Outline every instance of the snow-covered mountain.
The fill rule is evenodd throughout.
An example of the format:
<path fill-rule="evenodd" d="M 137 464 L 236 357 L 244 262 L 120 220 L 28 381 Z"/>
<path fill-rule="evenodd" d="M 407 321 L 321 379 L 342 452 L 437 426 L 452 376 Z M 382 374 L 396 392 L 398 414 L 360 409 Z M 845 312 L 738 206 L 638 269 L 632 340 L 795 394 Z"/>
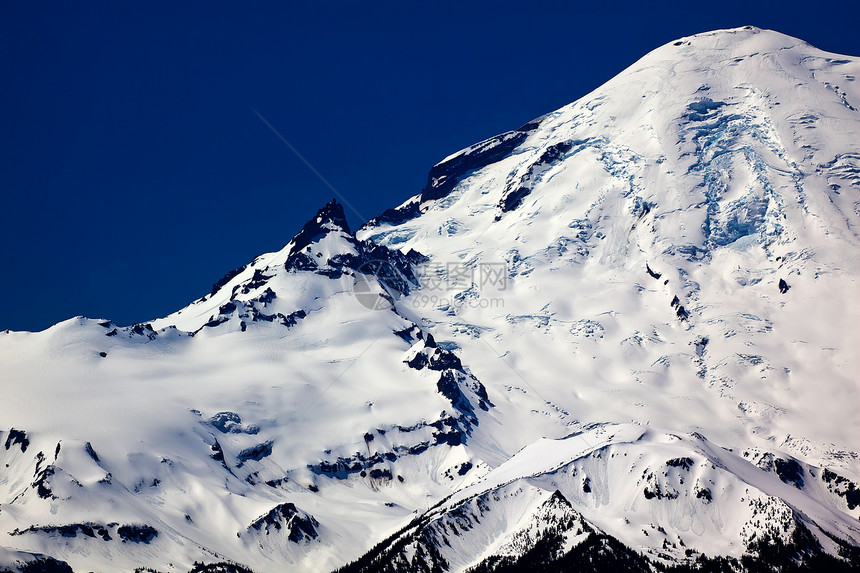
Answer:
<path fill-rule="evenodd" d="M 456 153 L 433 167 L 422 192 L 351 232 L 337 202 L 328 203 L 285 247 L 228 274 L 200 299 L 164 318 L 127 327 L 79 316 L 38 333 L 0 333 L 0 570 L 203 571 L 499 571 L 592 569 L 646 571 L 670 567 L 850 569 L 860 562 L 860 304 L 857 300 L 860 255 L 860 59 L 830 54 L 775 32 L 748 27 L 691 36 L 657 49 L 590 94 L 552 113 Z"/>

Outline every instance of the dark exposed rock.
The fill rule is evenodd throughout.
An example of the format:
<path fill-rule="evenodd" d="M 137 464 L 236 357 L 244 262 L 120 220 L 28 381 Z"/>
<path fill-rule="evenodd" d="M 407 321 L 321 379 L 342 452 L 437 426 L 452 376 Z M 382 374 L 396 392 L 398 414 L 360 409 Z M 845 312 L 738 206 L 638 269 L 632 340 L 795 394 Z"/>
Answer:
<path fill-rule="evenodd" d="M 779 293 L 783 294 L 787 293 L 790 288 L 791 288 L 784 279 L 780 278 L 778 285 Z"/>
<path fill-rule="evenodd" d="M 466 426 L 477 423 L 474 408 L 461 387 L 461 383 L 467 383 L 470 378 L 465 372 L 461 360 L 453 353 L 437 346 L 431 335 L 427 335 L 425 342 L 425 349 L 406 362 L 407 365 L 414 369 L 420 370 L 426 367 L 431 370 L 441 372 L 441 376 L 437 384 L 437 390 L 450 401 L 453 407 L 465 418 Z M 472 377 L 473 383 L 469 385 L 478 397 L 478 406 L 483 410 L 487 411 L 491 405 L 485 387 Z M 453 443 L 451 440 L 444 443 Z M 426 352 L 432 348 L 432 352 Z"/>
<path fill-rule="evenodd" d="M 392 250 L 365 242 L 359 244 L 361 251 L 361 258 L 356 260 L 353 264 L 353 270 L 366 276 L 371 276 L 390 293 L 408 294 L 418 283 L 418 279 L 413 270 L 413 265 L 420 264 L 421 258 L 412 251 L 406 255 L 396 250 Z"/>
<path fill-rule="evenodd" d="M 638 220 L 643 218 L 650 213 L 654 205 L 648 202 L 643 201 L 638 197 L 636 197 L 633 214 L 635 215 Z"/>
<path fill-rule="evenodd" d="M 218 316 L 213 318 L 204 324 L 203 327 L 194 333 L 195 334 L 204 328 L 209 328 L 214 327 L 229 321 L 229 317 Z"/>
<path fill-rule="evenodd" d="M 418 444 L 407 449 L 405 453 L 412 455 L 419 455 L 425 451 L 428 450 L 431 444 L 427 442 L 423 442 Z"/>
<path fill-rule="evenodd" d="M 419 352 L 411 359 L 405 362 L 409 367 L 413 369 L 420 370 L 427 366 L 428 362 L 427 355 L 421 352 Z"/>
<path fill-rule="evenodd" d="M 677 307 L 676 314 L 677 318 L 681 321 L 687 321 L 689 317 L 689 315 L 684 306 L 679 306 Z"/>
<path fill-rule="evenodd" d="M 298 321 L 306 317 L 307 313 L 301 309 L 293 312 L 286 316 L 280 313 L 276 313 L 272 315 L 265 314 L 252 307 L 251 306 L 250 313 L 253 321 L 277 322 L 287 327 L 291 327 L 296 325 Z"/>
<path fill-rule="evenodd" d="M 709 338 L 705 336 L 702 336 L 695 341 L 695 347 L 697 356 L 701 357 L 704 356 L 707 347 L 710 342 Z"/>
<path fill-rule="evenodd" d="M 249 426 L 243 425 L 240 416 L 233 412 L 225 411 L 216 414 L 210 418 L 209 423 L 219 431 L 223 433 L 230 433 L 257 434 L 260 428 L 256 426 Z"/>
<path fill-rule="evenodd" d="M 276 297 L 276 295 L 272 289 L 267 287 L 265 291 L 259 296 L 253 299 L 264 304 L 268 304 L 272 302 Z"/>
<path fill-rule="evenodd" d="M 530 188 L 524 186 L 515 189 L 505 194 L 499 205 L 501 212 L 509 212 L 519 207 L 523 201 L 531 192 Z M 496 220 L 500 220 L 500 216 L 497 216 Z"/>
<path fill-rule="evenodd" d="M 58 560 L 49 556 L 40 555 L 21 566 L 20 573 L 74 573 L 71 567 L 66 562 Z"/>
<path fill-rule="evenodd" d="M 234 433 L 257 434 L 260 429 L 256 426 L 242 425 L 241 418 L 236 414 L 232 412 L 222 412 L 213 416 L 211 423 L 223 433 Z"/>
<path fill-rule="evenodd" d="M 536 539 L 529 539 L 523 553 L 516 555 L 492 556 L 470 569 L 469 573 L 499 571 L 511 573 L 538 571 L 562 572 L 575 571 L 634 571 L 643 573 L 653 571 L 647 560 L 615 539 L 597 531 L 582 519 L 560 492 L 556 491 L 541 507 L 550 520 L 543 524 Z M 448 571 L 450 566 L 440 551 L 440 546 L 446 542 L 444 532 L 480 527 L 484 515 L 494 510 L 489 492 L 448 511 L 442 519 L 433 519 L 426 515 L 417 518 L 405 527 L 371 549 L 363 556 L 339 569 L 335 573 L 396 573 L 413 571 L 427 573 Z M 568 550 L 568 535 L 582 536 L 581 540 Z"/>
<path fill-rule="evenodd" d="M 827 485 L 828 489 L 845 499 L 848 505 L 849 509 L 853 510 L 860 505 L 860 488 L 852 481 L 825 468 L 821 478 Z"/>
<path fill-rule="evenodd" d="M 658 273 L 651 269 L 649 265 L 646 262 L 646 271 L 648 275 L 655 279 L 660 279 L 662 275 L 661 273 Z"/>
<path fill-rule="evenodd" d="M 154 528 L 146 524 L 136 525 L 123 525 L 117 528 L 117 534 L 123 542 L 139 543 L 148 544 L 158 535 L 158 531 Z"/>
<path fill-rule="evenodd" d="M 460 386 L 458 373 L 450 370 L 442 371 L 442 373 L 437 383 L 437 390 L 451 402 L 452 406 L 468 420 L 473 423 L 477 421 L 473 406 L 463 392 Z"/>
<path fill-rule="evenodd" d="M 269 486 L 277 488 L 289 482 L 289 480 L 286 476 L 282 478 L 278 478 L 264 481 L 264 483 Z"/>
<path fill-rule="evenodd" d="M 36 489 L 36 491 L 40 498 L 45 499 L 57 499 L 50 486 L 50 479 L 55 473 L 56 469 L 54 465 L 49 465 L 39 472 L 37 464 L 37 472 L 35 481 L 30 485 Z"/>
<path fill-rule="evenodd" d="M 670 467 L 678 467 L 688 471 L 694 466 L 694 459 L 687 457 L 677 458 L 671 459 L 666 462 L 666 465 Z"/>
<path fill-rule="evenodd" d="M 548 117 L 548 114 L 545 114 L 531 120 L 517 129 L 516 131 L 521 132 L 529 132 L 534 130 L 538 128 L 543 121 Z"/>
<path fill-rule="evenodd" d="M 481 382 L 475 379 L 472 389 L 475 393 L 478 398 L 478 406 L 481 410 L 485 411 L 489 411 L 489 408 L 495 406 L 490 400 L 485 387 Z"/>
<path fill-rule="evenodd" d="M 147 324 L 134 324 L 130 329 L 131 334 L 141 336 L 145 336 L 153 340 L 157 335 L 150 324 L 146 323 Z"/>
<path fill-rule="evenodd" d="M 709 118 L 711 113 L 712 112 L 726 105 L 726 103 L 721 101 L 714 101 L 709 98 L 705 98 L 687 105 L 688 112 L 684 117 L 693 121 L 702 121 Z"/>
<path fill-rule="evenodd" d="M 236 563 L 228 562 L 221 562 L 206 564 L 198 562 L 194 562 L 193 567 L 188 573 L 254 573 L 251 569 Z"/>
<path fill-rule="evenodd" d="M 348 457 L 339 457 L 333 461 L 324 461 L 306 466 L 310 471 L 316 474 L 338 479 L 348 479 L 351 475 L 374 470 L 377 465 L 393 462 L 402 456 L 419 455 L 432 447 L 445 444 L 452 445 L 459 445 L 465 441 L 466 435 L 458 419 L 450 416 L 445 416 L 431 423 L 422 422 L 410 427 L 397 426 L 397 430 L 402 433 L 409 433 L 430 428 L 434 429 L 432 442 L 423 441 L 409 446 L 403 445 L 395 446 L 392 451 L 378 452 L 368 455 L 358 452 Z M 381 430 L 376 430 L 381 434 L 386 433 Z"/>
<path fill-rule="evenodd" d="M 393 478 L 392 474 L 390 470 L 386 468 L 374 468 L 369 473 L 369 477 L 373 479 L 385 479 L 389 480 Z"/>
<path fill-rule="evenodd" d="M 242 450 L 237 456 L 237 460 L 241 463 L 252 460 L 257 461 L 261 460 L 265 457 L 271 455 L 273 443 L 271 440 Z"/>
<path fill-rule="evenodd" d="M 672 300 L 670 304 L 672 307 L 676 307 L 680 305 L 680 301 L 676 294 Z"/>
<path fill-rule="evenodd" d="M 430 370 L 440 371 L 448 369 L 463 371 L 463 367 L 459 358 L 453 353 L 437 347 L 430 356 L 428 366 Z"/>
<path fill-rule="evenodd" d="M 300 252 L 293 252 L 289 255 L 284 268 L 289 271 L 314 271 L 318 269 L 318 264 L 310 255 Z"/>
<path fill-rule="evenodd" d="M 5 442 L 4 448 L 8 451 L 13 445 L 19 445 L 22 453 L 25 453 L 30 443 L 25 431 L 11 428 Z"/>
<path fill-rule="evenodd" d="M 406 342 L 412 344 L 417 340 L 420 333 L 420 329 L 413 325 L 413 326 L 404 329 L 399 331 L 395 331 L 394 334 L 401 338 Z"/>
<path fill-rule="evenodd" d="M 244 265 L 240 267 L 229 272 L 223 277 L 213 284 L 211 291 L 211 295 L 213 295 L 222 287 L 232 280 L 236 276 L 246 269 L 248 265 Z"/>
<path fill-rule="evenodd" d="M 860 560 L 860 548 L 849 544 L 833 536 L 827 536 L 839 547 L 838 551 L 845 561 L 839 559 L 825 552 L 817 538 L 804 523 L 802 519 L 795 514 L 793 518 L 794 529 L 789 540 L 785 543 L 779 535 L 767 534 L 759 536 L 748 544 L 745 555 L 741 559 L 741 567 L 734 570 L 757 571 L 818 571 L 837 572 L 858 571 L 857 564 Z"/>
<path fill-rule="evenodd" d="M 293 246 L 285 264 L 285 269 L 292 272 L 309 271 L 335 279 L 345 276 L 371 276 L 390 293 L 394 292 L 406 294 L 419 282 L 411 267 L 429 260 L 425 256 L 413 250 L 403 253 L 369 241 L 358 241 L 350 232 L 343 215 L 342 207 L 333 200 L 323 208 L 314 219 L 310 220 L 292 242 Z M 351 245 L 355 252 L 336 253 L 326 260 L 318 260 L 321 254 L 311 252 L 310 246 L 334 230 L 342 231 L 344 240 Z"/>
<path fill-rule="evenodd" d="M 592 531 L 584 541 L 577 544 L 565 553 L 564 549 L 565 539 L 560 532 L 549 529 L 536 542 L 532 548 L 518 556 L 495 556 L 489 558 L 470 570 L 470 573 L 518 573 L 534 571 L 557 573 L 580 571 L 631 573 L 646 573 L 654 570 L 648 560 L 613 537 Z"/>
<path fill-rule="evenodd" d="M 426 263 L 430 261 L 429 257 L 415 250 L 410 248 L 404 256 L 405 260 L 411 265 L 418 265 Z M 394 253 L 400 253 L 400 251 L 395 250 Z"/>
<path fill-rule="evenodd" d="M 85 451 L 91 459 L 97 463 L 101 463 L 99 457 L 93 448 L 90 442 L 86 442 L 84 447 Z"/>
<path fill-rule="evenodd" d="M 659 482 L 657 480 L 653 473 L 649 473 L 646 479 L 648 483 L 644 489 L 643 494 L 646 499 L 655 499 L 659 500 L 666 499 L 677 499 L 680 494 L 669 486 L 663 485 Z"/>
<path fill-rule="evenodd" d="M 341 229 L 345 234 L 351 234 L 344 213 L 343 208 L 337 201 L 332 200 L 319 210 L 316 216 L 307 222 L 296 236 L 292 239 L 293 247 L 291 253 L 298 253 L 327 234 L 332 227 Z"/>
<path fill-rule="evenodd" d="M 796 461 L 792 459 L 786 459 L 776 458 L 774 461 L 774 469 L 779 478 L 785 483 L 793 485 L 798 489 L 802 489 L 804 485 L 804 478 L 803 480 L 804 471 L 801 465 Z"/>
<path fill-rule="evenodd" d="M 263 286 L 267 281 L 273 277 L 273 275 L 266 276 L 260 269 L 255 269 L 253 276 L 248 282 L 242 285 L 237 285 L 233 290 L 233 294 L 235 295 L 238 289 L 243 294 L 247 294 L 252 290 Z"/>
<path fill-rule="evenodd" d="M 448 195 L 462 178 L 470 172 L 484 167 L 500 160 L 508 155 L 525 140 L 528 135 L 528 131 L 514 131 L 504 133 L 481 142 L 454 156 L 434 166 L 429 173 L 427 183 L 421 194 L 420 203 L 440 199 Z"/>
<path fill-rule="evenodd" d="M 349 458 L 345 458 L 339 457 L 335 462 L 322 461 L 317 464 L 308 465 L 308 468 L 314 473 L 338 479 L 346 479 L 352 474 L 361 472 L 375 461 L 381 462 L 382 458 L 376 454 L 369 459 L 359 453 L 354 456 Z"/>
<path fill-rule="evenodd" d="M 253 521 L 247 528 L 248 532 L 258 532 L 267 535 L 283 529 L 287 532 L 289 541 L 298 544 L 306 544 L 312 540 L 318 538 L 319 534 L 317 530 L 319 523 L 314 517 L 299 509 L 292 503 L 285 503 L 277 506 L 264 515 Z"/>
<path fill-rule="evenodd" d="M 49 535 L 58 535 L 64 537 L 75 537 L 79 534 L 86 537 L 92 538 L 99 537 L 105 541 L 110 541 L 112 538 L 107 526 L 96 523 L 88 522 L 84 523 L 74 523 L 65 525 L 33 526 L 23 530 L 14 530 L 10 535 L 21 535 L 29 533 L 41 533 Z"/>
<path fill-rule="evenodd" d="M 446 444 L 450 446 L 457 446 L 462 444 L 464 436 L 462 432 L 458 430 L 447 432 L 433 433 L 434 445 L 439 445 Z"/>
<path fill-rule="evenodd" d="M 512 184 L 507 187 L 501 200 L 500 199 L 499 207 L 502 213 L 508 212 L 516 209 L 521 205 L 525 197 L 529 195 L 535 182 L 535 172 L 543 166 L 557 163 L 574 145 L 575 141 L 565 141 L 549 146 L 536 161 L 530 166 L 526 172 L 516 183 Z"/>
<path fill-rule="evenodd" d="M 214 460 L 220 462 L 224 468 L 227 468 L 223 450 L 220 444 L 216 439 L 210 448 L 213 453 L 209 456 Z"/>
<path fill-rule="evenodd" d="M 416 217 L 421 213 L 420 208 L 420 201 L 416 199 L 407 203 L 400 207 L 386 210 L 380 215 L 372 219 L 368 222 L 368 226 L 378 226 L 384 224 L 399 225 L 408 221 Z"/>

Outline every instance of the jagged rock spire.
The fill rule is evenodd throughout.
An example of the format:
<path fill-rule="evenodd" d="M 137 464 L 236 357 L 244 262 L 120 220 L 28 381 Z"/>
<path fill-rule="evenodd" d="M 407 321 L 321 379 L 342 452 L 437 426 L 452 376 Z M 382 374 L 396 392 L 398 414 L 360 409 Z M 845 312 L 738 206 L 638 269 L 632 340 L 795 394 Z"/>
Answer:
<path fill-rule="evenodd" d="M 316 216 L 307 222 L 296 236 L 292 239 L 293 247 L 293 252 L 297 252 L 314 242 L 331 231 L 339 230 L 349 235 L 352 235 L 344 214 L 343 208 L 336 200 L 332 199 L 317 212 Z"/>

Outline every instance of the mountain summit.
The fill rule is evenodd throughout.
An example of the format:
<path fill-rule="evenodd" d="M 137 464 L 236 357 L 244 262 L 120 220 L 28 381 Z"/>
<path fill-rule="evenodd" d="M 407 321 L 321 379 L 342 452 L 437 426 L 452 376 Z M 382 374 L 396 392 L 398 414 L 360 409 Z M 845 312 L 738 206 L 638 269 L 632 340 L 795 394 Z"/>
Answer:
<path fill-rule="evenodd" d="M 281 571 L 455 571 L 729 569 L 855 570 L 860 562 L 860 378 L 860 306 L 853 300 L 860 274 L 860 59 L 825 52 L 776 32 L 747 27 L 685 37 L 654 50 L 598 89 L 569 105 L 453 154 L 431 168 L 425 188 L 352 233 L 336 201 L 323 207 L 286 246 L 228 274 L 199 299 L 169 316 L 131 327 L 79 317 L 37 333 L 0 333 L 0 469 L 0 565 L 16 570 L 70 566 L 73 570 Z"/>
<path fill-rule="evenodd" d="M 291 240 L 293 253 L 301 250 L 317 239 L 331 231 L 340 231 L 348 235 L 352 235 L 345 217 L 342 206 L 333 199 L 321 209 L 314 218 L 307 222 L 300 232 Z"/>

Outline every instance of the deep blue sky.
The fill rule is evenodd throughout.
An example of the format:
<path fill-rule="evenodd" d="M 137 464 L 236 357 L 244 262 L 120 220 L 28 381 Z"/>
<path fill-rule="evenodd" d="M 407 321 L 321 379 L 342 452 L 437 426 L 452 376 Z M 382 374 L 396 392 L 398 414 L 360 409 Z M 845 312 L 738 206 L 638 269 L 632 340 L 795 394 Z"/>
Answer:
<path fill-rule="evenodd" d="M 853 1 L 785 2 L 511 2 L 361 3 L 355 2 L 227 3 L 37 2 L 0 0 L 0 279 L 0 329 L 39 330 L 75 315 L 110 318 L 123 325 L 163 316 L 207 292 L 220 276 L 263 252 L 279 249 L 334 194 L 252 113 L 257 108 L 361 213 L 347 213 L 354 226 L 420 191 L 430 166 L 454 151 L 553 110 L 588 93 L 652 49 L 676 38 L 708 30 L 751 24 L 797 36 L 825 50 L 860 55 L 860 3 Z"/>

